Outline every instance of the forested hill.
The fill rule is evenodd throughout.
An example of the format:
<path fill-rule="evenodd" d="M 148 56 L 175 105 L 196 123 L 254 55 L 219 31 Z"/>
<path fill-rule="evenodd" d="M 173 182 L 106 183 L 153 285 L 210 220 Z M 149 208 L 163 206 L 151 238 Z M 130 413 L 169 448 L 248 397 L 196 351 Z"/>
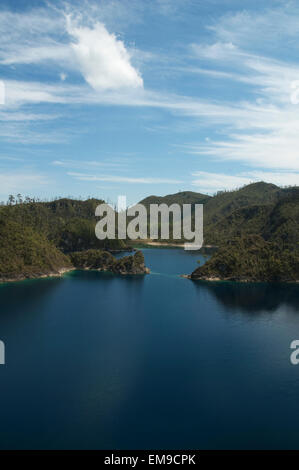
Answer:
<path fill-rule="evenodd" d="M 205 266 L 196 269 L 192 274 L 192 279 L 222 279 L 268 281 L 299 281 L 299 187 L 280 189 L 270 194 L 270 198 L 262 203 L 249 205 L 235 209 L 231 213 L 210 223 L 205 226 L 205 240 L 218 245 L 219 249 Z"/>
<path fill-rule="evenodd" d="M 273 282 L 277 281 L 290 282 L 299 280 L 299 250 L 293 245 L 282 245 L 279 243 L 266 241 L 264 238 L 258 235 L 248 235 L 235 238 L 225 242 L 213 256 L 202 266 L 194 270 L 190 277 L 194 279 L 214 281 L 224 280 L 233 281 L 266 281 Z"/>
<path fill-rule="evenodd" d="M 14 280 L 58 274 L 73 267 L 69 253 L 93 249 L 103 252 L 106 250 L 110 251 L 126 249 L 126 244 L 121 240 L 111 240 L 99 241 L 95 235 L 95 227 L 97 220 L 94 214 L 96 206 L 104 201 L 93 199 L 83 201 L 68 199 L 61 199 L 50 202 L 41 202 L 27 199 L 23 202 L 20 198 L 16 201 L 11 197 L 8 204 L 0 206 L 0 280 Z"/>
<path fill-rule="evenodd" d="M 257 182 L 234 191 L 221 192 L 212 197 L 208 197 L 198 193 L 179 193 L 162 197 L 152 196 L 144 200 L 146 204 L 168 202 L 182 204 L 189 202 L 193 204 L 204 204 L 204 244 L 217 246 L 218 250 L 204 266 L 196 269 L 191 275 L 192 279 L 215 279 L 270 281 L 290 281 L 299 280 L 299 187 L 281 188 L 275 185 L 262 182 Z"/>
<path fill-rule="evenodd" d="M 208 202 L 211 196 L 205 195 L 200 193 L 188 191 L 186 191 L 164 196 L 150 196 L 139 202 L 148 208 L 152 204 L 167 204 L 168 206 L 175 203 L 180 205 L 187 204 L 204 204 Z"/>
<path fill-rule="evenodd" d="M 151 203 L 162 204 L 204 204 L 204 245 L 217 245 L 220 249 L 205 266 L 196 270 L 192 277 L 246 278 L 250 267 L 252 279 L 266 280 L 267 276 L 272 279 L 285 279 L 281 272 L 285 272 L 290 279 L 299 279 L 298 247 L 299 243 L 299 187 L 281 188 L 271 184 L 261 182 L 249 185 L 235 191 L 219 193 L 213 197 L 193 192 L 183 192 L 162 197 L 152 195 L 142 201 L 148 208 Z M 98 240 L 95 235 L 96 218 L 94 209 L 103 201 L 99 199 L 91 199 L 84 201 L 65 198 L 47 202 L 35 201 L 27 198 L 24 202 L 19 196 L 16 201 L 12 196 L 7 204 L 0 205 L 0 279 L 20 275 L 24 277 L 45 273 L 58 272 L 72 266 L 70 254 L 87 250 L 114 251 L 127 249 L 126 243 L 121 240 Z M 262 270 L 261 259 L 268 265 L 268 271 Z M 286 272 L 286 267 L 289 262 L 290 269 Z M 97 259 L 103 259 L 100 252 Z M 134 264 L 134 272 L 139 271 Z"/>
<path fill-rule="evenodd" d="M 0 207 L 0 217 L 4 219 L 8 218 L 27 227 L 31 228 L 38 233 L 43 235 L 59 249 L 65 253 L 90 249 L 103 249 L 112 250 L 125 248 L 125 243 L 121 240 L 107 240 L 101 241 L 96 238 L 95 233 L 95 225 L 98 220 L 95 216 L 95 208 L 104 201 L 96 199 L 91 199 L 84 201 L 64 198 L 48 202 L 42 202 L 30 200 L 21 203 L 4 205 Z"/>
<path fill-rule="evenodd" d="M 0 216 L 0 281 L 15 280 L 20 280 L 26 278 L 40 277 L 54 274 L 58 274 L 71 268 L 70 260 L 52 243 L 42 234 L 35 231 L 29 226 L 13 221 L 11 217 L 3 216 L 3 210 Z"/>
<path fill-rule="evenodd" d="M 294 240 L 294 233 L 298 227 L 298 200 L 299 188 L 293 188 L 279 189 L 270 193 L 265 199 L 253 200 L 245 203 L 238 193 L 230 203 L 220 204 L 218 208 L 205 206 L 204 234 L 205 240 L 211 244 L 220 245 L 224 243 L 232 238 L 244 235 L 257 234 L 261 235 L 268 240 L 273 240 L 282 237 L 286 242 L 291 236 Z M 285 230 L 284 235 L 281 230 Z"/>
<path fill-rule="evenodd" d="M 238 190 L 220 192 L 212 197 L 192 192 L 183 192 L 162 197 L 156 196 L 151 196 L 140 202 L 147 206 L 152 203 L 159 204 L 163 203 L 170 204 L 204 204 L 204 244 L 220 246 L 235 237 L 239 237 L 243 235 L 258 234 L 268 239 L 275 237 L 283 236 L 285 240 L 292 235 L 295 239 L 298 226 L 298 188 L 281 188 L 273 184 L 258 182 L 246 186 Z M 281 230 L 285 230 L 284 235 Z"/>

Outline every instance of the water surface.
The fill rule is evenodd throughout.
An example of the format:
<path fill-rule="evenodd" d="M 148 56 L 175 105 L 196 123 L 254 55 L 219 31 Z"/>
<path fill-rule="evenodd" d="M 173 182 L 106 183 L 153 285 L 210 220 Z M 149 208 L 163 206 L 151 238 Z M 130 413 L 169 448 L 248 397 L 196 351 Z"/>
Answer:
<path fill-rule="evenodd" d="M 211 283 L 189 281 L 178 276 L 183 273 L 190 273 L 196 266 L 198 254 L 180 249 L 150 248 L 144 250 L 147 265 L 152 271 L 151 275 L 126 277 L 94 272 L 74 272 L 62 278 L 16 283 L 0 286 L 0 339 L 6 343 L 6 366 L 0 366 L 0 448 L 160 449 L 267 448 L 299 448 L 299 432 L 297 420 L 299 413 L 299 368 L 290 364 L 290 342 L 299 337 L 299 285 Z"/>

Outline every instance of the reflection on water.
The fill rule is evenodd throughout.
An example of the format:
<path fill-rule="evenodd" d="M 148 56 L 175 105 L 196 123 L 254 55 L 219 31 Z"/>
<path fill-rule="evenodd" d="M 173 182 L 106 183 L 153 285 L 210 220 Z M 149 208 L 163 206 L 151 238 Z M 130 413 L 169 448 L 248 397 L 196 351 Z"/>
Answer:
<path fill-rule="evenodd" d="M 221 304 L 231 311 L 242 311 L 246 313 L 255 314 L 262 312 L 273 312 L 277 310 L 279 306 L 283 305 L 294 309 L 299 311 L 299 285 L 295 284 L 265 283 L 246 283 L 226 282 L 192 281 L 195 287 L 199 289 L 205 289 L 212 293 Z"/>

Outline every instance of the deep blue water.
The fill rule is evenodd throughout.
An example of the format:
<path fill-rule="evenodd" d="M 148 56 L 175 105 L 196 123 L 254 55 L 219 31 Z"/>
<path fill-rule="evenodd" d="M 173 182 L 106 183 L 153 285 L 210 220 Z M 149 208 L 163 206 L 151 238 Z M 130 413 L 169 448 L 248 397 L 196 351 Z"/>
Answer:
<path fill-rule="evenodd" d="M 62 278 L 17 283 L 0 286 L 0 339 L 6 343 L 6 366 L 0 366 L 0 448 L 154 449 L 273 448 L 299 448 L 299 366 L 291 366 L 290 359 L 290 341 L 299 338 L 299 285 L 211 283 L 195 282 L 178 277 L 183 273 L 190 273 L 196 266 L 198 254 L 176 249 L 144 249 L 147 264 L 153 273 L 143 277 L 119 277 L 111 274 L 92 272 L 74 272 Z"/>

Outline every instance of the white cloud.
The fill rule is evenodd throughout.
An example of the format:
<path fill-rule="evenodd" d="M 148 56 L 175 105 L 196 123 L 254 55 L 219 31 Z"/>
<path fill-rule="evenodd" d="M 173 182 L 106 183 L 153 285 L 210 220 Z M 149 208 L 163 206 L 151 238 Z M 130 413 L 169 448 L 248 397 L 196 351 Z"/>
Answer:
<path fill-rule="evenodd" d="M 108 161 L 90 161 L 86 160 L 82 161 L 72 160 L 58 160 L 52 161 L 52 165 L 72 169 L 83 169 L 100 168 L 110 168 L 127 169 L 127 163 L 119 161 L 112 161 L 111 159 Z"/>
<path fill-rule="evenodd" d="M 283 172 L 275 172 L 257 171 L 245 172 L 235 175 L 230 175 L 221 173 L 217 173 L 201 171 L 197 171 L 191 175 L 195 178 L 192 182 L 192 185 L 197 187 L 199 191 L 204 193 L 213 194 L 218 191 L 235 189 L 254 182 L 262 181 L 280 186 L 292 186 L 299 185 L 299 172 L 295 173 Z"/>
<path fill-rule="evenodd" d="M 0 32 L 2 40 L 0 47 L 0 64 L 8 66 L 22 64 L 43 64 L 49 66 L 52 62 L 61 67 L 67 68 L 71 71 L 78 70 L 90 86 L 97 90 L 115 90 L 123 88 L 137 88 L 143 86 L 143 80 L 139 72 L 131 63 L 131 54 L 123 42 L 114 33 L 109 33 L 104 23 L 95 19 L 86 19 L 82 13 L 82 8 L 77 6 L 72 7 L 73 15 L 65 14 L 65 11 L 53 8 L 40 9 L 21 14 L 5 11 L 0 12 Z M 89 4 L 85 6 L 95 13 L 95 18 L 99 17 L 102 10 L 100 6 L 96 8 L 95 4 Z M 62 72 L 59 77 L 64 81 L 67 73 Z M 69 10 L 69 4 L 65 8 Z"/>
<path fill-rule="evenodd" d="M 291 103 L 292 85 L 299 77 L 299 65 L 277 60 L 246 48 L 257 43 L 253 38 L 271 38 L 271 24 L 287 37 L 288 33 L 293 37 L 299 32 L 297 10 L 291 14 L 268 11 L 262 15 L 249 14 L 227 15 L 210 28 L 214 38 L 210 45 L 195 44 L 191 47 L 198 64 L 189 63 L 190 57 L 180 57 L 177 63 L 183 64 L 188 61 L 186 67 L 181 67 L 181 73 L 193 72 L 207 74 L 216 79 L 237 81 L 244 85 L 244 93 L 249 92 L 246 85 L 250 86 L 250 96 L 246 94 L 247 99 L 227 101 L 218 96 L 218 100 L 182 96 L 175 94 L 144 89 L 141 74 L 134 66 L 134 55 L 128 46 L 113 33 L 111 18 L 117 14 L 120 2 L 106 2 L 106 16 L 102 8 L 103 2 L 92 3 L 84 2 L 78 10 L 79 1 L 69 5 L 73 14 L 66 22 L 65 11 L 55 9 L 33 10 L 21 14 L 5 11 L 0 11 L 0 33 L 3 40 L 0 45 L 0 62 L 7 65 L 30 64 L 51 67 L 56 66 L 55 75 L 57 82 L 49 82 L 6 80 L 6 104 L 1 110 L 0 118 L 12 121 L 34 121 L 50 118 L 50 114 L 35 113 L 31 108 L 42 103 L 53 104 L 83 104 L 98 105 L 103 104 L 162 108 L 181 116 L 191 117 L 198 126 L 205 125 L 219 132 L 219 138 L 197 144 L 185 145 L 187 151 L 219 160 L 231 160 L 258 167 L 299 171 L 299 122 L 298 107 Z M 5 125 L 0 131 L 0 136 L 12 139 L 16 136 L 18 142 L 22 131 L 24 135 L 23 141 L 32 141 L 33 137 L 26 126 L 18 128 Z M 80 71 L 86 81 L 72 86 L 71 74 Z M 171 2 L 161 0 L 162 9 L 171 8 Z M 67 73 L 71 80 L 62 80 Z M 84 9 L 87 5 L 91 8 L 85 14 Z M 109 27 L 104 24 L 109 16 Z M 170 68 L 174 65 L 170 57 Z M 211 63 L 217 67 L 212 71 Z M 209 60 L 209 68 L 204 67 Z M 259 27 L 255 28 L 255 19 Z"/>
<path fill-rule="evenodd" d="M 113 175 L 104 175 L 100 176 L 81 173 L 71 172 L 66 173 L 78 180 L 84 181 L 95 182 L 99 181 L 104 182 L 119 183 L 142 184 L 178 184 L 184 181 L 173 179 L 164 178 L 146 177 L 126 177 Z"/>
<path fill-rule="evenodd" d="M 230 161 L 239 161 L 251 166 L 299 171 L 299 120 L 290 122 L 290 128 L 283 126 L 283 121 L 281 124 L 281 130 L 277 129 L 267 134 L 256 134 L 258 133 L 249 134 L 231 135 L 231 140 L 215 141 L 211 141 L 207 144 L 198 145 L 194 147 L 190 146 L 187 151 L 191 153 L 211 156 L 212 158 Z M 284 113 L 281 117 L 287 117 Z M 273 129 L 276 124 L 273 123 Z"/>
<path fill-rule="evenodd" d="M 65 63 L 65 61 L 70 61 L 70 50 L 69 46 L 65 45 L 58 44 L 54 45 L 48 44 L 50 45 L 40 46 L 38 47 L 34 46 L 30 47 L 26 47 L 26 46 L 15 51 L 6 51 L 0 62 L 3 65 L 28 64 L 33 64 L 52 61 L 58 62 Z"/>
<path fill-rule="evenodd" d="M 212 139 L 208 142 L 186 145 L 186 151 L 207 156 L 215 160 L 225 160 L 238 161 L 250 166 L 299 171 L 299 120 L 297 100 L 299 93 L 298 89 L 299 65 L 291 60 L 292 55 L 287 56 L 285 60 L 280 60 L 265 55 L 267 41 L 271 38 L 271 52 L 275 53 L 272 40 L 274 29 L 279 40 L 279 44 L 283 45 L 282 37 L 290 39 L 299 32 L 298 20 L 299 12 L 293 5 L 291 10 L 282 9 L 265 11 L 261 14 L 243 12 L 235 15 L 227 15 L 209 28 L 214 34 L 214 41 L 211 45 L 193 44 L 191 50 L 200 63 L 200 67 L 194 66 L 189 69 L 189 73 L 206 74 L 231 86 L 227 80 L 240 82 L 243 86 L 245 100 L 215 103 L 213 108 L 209 102 L 207 117 L 212 125 L 222 124 L 218 139 Z M 199 107 L 193 114 L 203 115 Z M 258 47 L 262 44 L 264 48 L 263 55 Z M 210 67 L 215 64 L 215 71 Z M 208 63 L 210 68 L 203 67 Z M 252 52 L 256 48 L 259 52 Z"/>
<path fill-rule="evenodd" d="M 236 43 L 242 47 L 247 48 L 249 43 L 252 48 L 268 48 L 274 52 L 277 45 L 278 47 L 287 46 L 291 45 L 289 39 L 293 38 L 297 39 L 299 32 L 299 28 L 298 17 L 299 13 L 298 2 L 292 0 L 287 2 L 278 2 L 270 8 L 263 8 L 259 11 L 254 10 L 250 11 L 243 10 L 233 14 L 227 14 L 207 27 L 220 41 Z"/>
<path fill-rule="evenodd" d="M 19 170 L 13 171 L 5 171 L 1 170 L 0 175 L 0 186 L 2 195 L 13 194 L 21 193 L 27 191 L 32 191 L 32 187 L 35 190 L 49 183 L 48 178 L 41 174 L 28 171 L 23 171 Z"/>
<path fill-rule="evenodd" d="M 75 40 L 71 45 L 80 69 L 86 81 L 96 90 L 112 90 L 129 87 L 136 88 L 143 87 L 143 81 L 138 71 L 132 66 L 130 55 L 123 42 L 114 35 L 109 33 L 104 24 L 98 22 L 91 28 L 77 25 L 70 17 L 67 17 L 67 29 L 69 33 Z"/>
<path fill-rule="evenodd" d="M 216 60 L 220 61 L 235 60 L 239 56 L 243 55 L 234 44 L 230 42 L 229 43 L 218 42 L 206 45 L 200 44 L 192 44 L 191 47 L 192 50 L 198 57 L 203 58 Z"/>
<path fill-rule="evenodd" d="M 221 190 L 229 190 L 246 185 L 253 181 L 249 178 L 244 176 L 235 176 L 223 174 L 212 173 L 201 171 L 194 172 L 192 176 L 196 178 L 192 181 L 192 185 L 198 187 L 198 190 L 206 193 L 211 194 Z"/>

